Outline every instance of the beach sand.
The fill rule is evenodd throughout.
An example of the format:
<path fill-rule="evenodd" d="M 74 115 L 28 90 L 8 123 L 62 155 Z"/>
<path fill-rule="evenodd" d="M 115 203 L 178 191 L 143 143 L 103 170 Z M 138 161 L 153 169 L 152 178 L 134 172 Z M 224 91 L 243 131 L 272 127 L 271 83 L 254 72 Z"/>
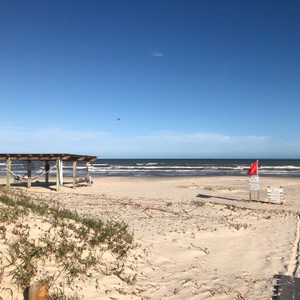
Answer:
<path fill-rule="evenodd" d="M 128 284 L 116 276 L 96 276 L 76 285 L 75 291 L 86 299 L 226 299 L 249 299 L 258 300 L 271 299 L 275 282 L 274 276 L 280 274 L 300 276 L 298 266 L 300 226 L 298 214 L 300 210 L 298 178 L 270 177 L 261 177 L 259 198 L 262 202 L 267 199 L 266 187 L 283 187 L 285 201 L 283 205 L 249 201 L 249 178 L 245 176 L 202 176 L 198 177 L 101 177 L 93 178 L 94 184 L 89 187 L 82 185 L 72 190 L 72 178 L 65 178 L 66 183 L 59 192 L 55 192 L 55 183 L 49 188 L 34 185 L 30 190 L 23 186 L 11 188 L 20 189 L 38 203 L 59 203 L 59 206 L 76 211 L 80 214 L 103 220 L 121 220 L 128 224 L 133 237 L 133 246 L 128 255 L 127 264 L 137 276 L 135 284 Z M 5 276 L 5 269 L 1 284 L 0 295 L 3 299 L 9 299 L 7 289 L 12 287 L 9 276 Z M 23 299 L 21 294 L 14 289 L 15 299 Z M 27 222 L 38 222 L 37 218 L 32 218 Z M 1 178 L 0 183 L 4 186 L 5 178 Z M 1 246 L 2 255 L 5 249 Z"/>

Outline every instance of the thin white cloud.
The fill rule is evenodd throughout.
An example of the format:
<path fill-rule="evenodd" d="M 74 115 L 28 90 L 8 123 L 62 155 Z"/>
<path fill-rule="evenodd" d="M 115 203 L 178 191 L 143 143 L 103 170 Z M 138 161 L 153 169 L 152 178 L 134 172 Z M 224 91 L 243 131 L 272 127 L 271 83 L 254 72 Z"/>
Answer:
<path fill-rule="evenodd" d="M 164 56 L 165 55 L 161 52 L 154 51 L 150 54 L 154 57 L 160 58 Z"/>
<path fill-rule="evenodd" d="M 237 136 L 225 135 L 214 133 L 205 132 L 183 133 L 168 131 L 155 132 L 157 133 L 136 136 L 138 135 L 124 136 L 119 137 L 116 139 L 109 139 L 110 144 L 109 148 L 125 157 L 159 157 L 163 158 L 182 157 L 229 157 L 254 156 L 258 153 L 265 153 L 269 146 L 271 139 L 267 136 Z M 106 157 L 108 148 L 104 145 L 103 152 Z M 116 147 L 110 147 L 114 145 Z"/>
<path fill-rule="evenodd" d="M 166 141 L 171 141 L 177 143 L 189 143 L 193 144 L 202 143 L 219 143 L 223 144 L 234 143 L 243 143 L 248 142 L 265 143 L 269 141 L 271 137 L 265 136 L 237 136 L 223 135 L 215 133 L 204 132 L 186 133 L 179 133 L 168 131 L 163 131 L 153 135 L 153 139 L 160 139 Z"/>
<path fill-rule="evenodd" d="M 53 152 L 82 153 L 97 155 L 101 157 L 126 157 L 167 157 L 239 157 L 256 156 L 256 154 L 268 153 L 272 153 L 271 138 L 263 135 L 259 136 L 238 136 L 206 132 L 193 132 L 187 133 L 183 132 L 163 131 L 141 135 L 131 134 L 110 134 L 106 132 L 91 130 L 80 130 L 66 129 L 57 127 L 53 128 L 27 129 L 10 126 L 6 124 L 0 124 L 0 152 L 16 152 L 23 153 L 27 152 L 32 153 L 36 152 L 49 153 Z"/>
<path fill-rule="evenodd" d="M 53 128 L 28 129 L 19 127 L 11 126 L 7 124 L 0 124 L 0 139 L 2 142 L 0 146 L 0 152 L 27 152 L 31 153 L 36 152 L 70 152 L 93 149 L 93 145 L 109 135 L 107 132 L 96 131 L 92 130 L 79 130 L 65 129 L 57 127 Z"/>
<path fill-rule="evenodd" d="M 33 137 L 45 139 L 50 140 L 54 140 L 67 141 L 71 142 L 75 141 L 77 142 L 87 140 L 98 139 L 104 136 L 110 135 L 106 132 L 97 131 L 91 130 L 67 130 L 60 128 L 48 128 L 46 129 L 39 129 L 33 132 L 30 132 L 30 135 Z"/>
<path fill-rule="evenodd" d="M 5 126 L 1 125 L 0 128 L 0 138 L 9 141 L 21 141 L 30 139 L 33 140 L 37 139 L 45 141 L 49 140 L 68 141 L 77 141 L 89 139 L 94 138 L 98 138 L 109 134 L 106 132 L 97 131 L 89 130 L 77 130 L 65 129 L 57 127 L 50 128 L 32 129 L 20 128 L 22 127 Z"/>
<path fill-rule="evenodd" d="M 137 155 L 143 151 L 147 153 L 145 156 L 162 157 L 178 157 L 206 157 L 210 158 L 215 157 L 249 157 L 264 153 L 269 150 L 271 138 L 267 136 L 242 136 L 224 135 L 216 133 L 203 132 L 185 133 L 166 131 L 162 131 L 147 136 L 133 137 L 131 139 L 127 139 L 127 143 L 132 145 L 133 152 Z"/>

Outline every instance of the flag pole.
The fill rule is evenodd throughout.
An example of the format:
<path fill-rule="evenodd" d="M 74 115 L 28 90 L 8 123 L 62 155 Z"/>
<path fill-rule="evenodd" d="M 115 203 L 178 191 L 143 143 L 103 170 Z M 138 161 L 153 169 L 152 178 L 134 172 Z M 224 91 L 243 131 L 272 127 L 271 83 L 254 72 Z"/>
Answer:
<path fill-rule="evenodd" d="M 259 170 L 259 165 L 258 164 L 259 164 L 259 161 L 257 160 L 257 176 L 259 176 L 258 171 Z M 259 187 L 257 191 L 257 197 L 259 202 Z M 258 177 L 258 178 L 260 178 Z M 258 180 L 260 180 L 258 179 Z"/>

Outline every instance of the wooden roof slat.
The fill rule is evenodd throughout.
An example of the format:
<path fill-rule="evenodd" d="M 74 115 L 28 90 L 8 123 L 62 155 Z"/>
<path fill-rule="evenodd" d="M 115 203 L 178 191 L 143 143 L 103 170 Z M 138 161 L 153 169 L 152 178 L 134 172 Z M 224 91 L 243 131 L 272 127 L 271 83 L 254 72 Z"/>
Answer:
<path fill-rule="evenodd" d="M 47 154 L 39 153 L 27 153 L 29 154 L 23 153 L 7 153 L 1 154 L 0 152 L 0 160 L 5 160 L 9 158 L 12 160 L 37 160 L 35 161 L 53 160 L 60 159 L 64 161 L 84 161 L 88 162 L 96 160 L 98 158 L 95 156 L 88 155 L 70 154 L 59 153 L 55 154 L 51 153 L 52 154 L 45 153 Z"/>

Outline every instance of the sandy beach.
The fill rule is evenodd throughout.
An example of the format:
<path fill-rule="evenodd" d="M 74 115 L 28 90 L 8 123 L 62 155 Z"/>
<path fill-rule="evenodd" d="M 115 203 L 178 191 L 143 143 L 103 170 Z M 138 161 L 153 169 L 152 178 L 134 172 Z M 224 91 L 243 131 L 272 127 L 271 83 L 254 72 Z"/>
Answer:
<path fill-rule="evenodd" d="M 132 285 L 113 275 L 101 276 L 95 273 L 86 280 L 77 282 L 72 289 L 83 299 L 240 299 L 264 300 L 272 298 L 275 281 L 274 276 L 280 274 L 300 276 L 298 266 L 300 225 L 299 220 L 300 203 L 298 199 L 299 187 L 299 179 L 295 177 L 261 177 L 259 201 L 249 201 L 249 180 L 247 176 L 203 176 L 201 177 L 101 177 L 93 178 L 94 183 L 91 187 L 82 185 L 73 190 L 70 177 L 65 179 L 66 183 L 59 192 L 55 192 L 55 184 L 49 188 L 34 185 L 31 189 L 21 186 L 11 188 L 20 190 L 38 204 L 52 203 L 95 219 L 125 221 L 133 237 L 133 245 L 128 254 L 126 265 L 137 278 Z M 4 299 L 22 299 L 22 292 L 12 287 L 9 276 L 4 268 L 1 282 L 0 297 Z M 267 197 L 267 186 L 274 187 L 283 187 L 285 202 L 283 205 L 264 203 Z M 34 229 L 34 222 L 39 222 L 39 218 L 26 218 Z M 4 265 L 5 247 L 1 243 L 2 265 Z M 4 189 L 5 178 L 1 178 L 0 183 Z M 14 298 L 9 298 L 11 294 L 7 291 L 12 288 Z"/>

